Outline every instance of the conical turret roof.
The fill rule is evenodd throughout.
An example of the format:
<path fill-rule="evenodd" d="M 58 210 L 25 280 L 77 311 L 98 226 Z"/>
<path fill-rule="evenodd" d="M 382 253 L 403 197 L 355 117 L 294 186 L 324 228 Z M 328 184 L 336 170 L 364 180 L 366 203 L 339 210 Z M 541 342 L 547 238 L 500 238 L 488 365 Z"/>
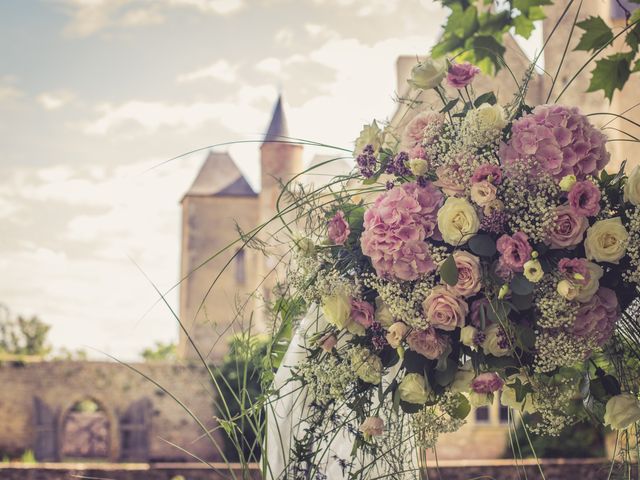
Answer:
<path fill-rule="evenodd" d="M 280 141 L 284 140 L 289 134 L 287 122 L 283 107 L 282 94 L 279 94 L 277 101 L 274 107 L 270 123 L 264 138 L 263 144 L 266 143 Z"/>
<path fill-rule="evenodd" d="M 211 151 L 208 155 L 198 174 L 185 196 L 255 196 L 257 195 L 227 152 L 215 152 Z"/>

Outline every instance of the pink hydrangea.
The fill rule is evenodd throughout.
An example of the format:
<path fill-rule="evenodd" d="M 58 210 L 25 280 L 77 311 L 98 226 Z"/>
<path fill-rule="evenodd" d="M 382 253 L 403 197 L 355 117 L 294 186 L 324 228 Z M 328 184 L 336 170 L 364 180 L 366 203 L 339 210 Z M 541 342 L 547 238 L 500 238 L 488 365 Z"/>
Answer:
<path fill-rule="evenodd" d="M 601 193 L 599 188 L 591 181 L 579 181 L 573 185 L 568 194 L 568 199 L 569 205 L 575 215 L 587 216 L 593 216 L 600 212 L 600 207 Z"/>
<path fill-rule="evenodd" d="M 330 241 L 336 245 L 343 245 L 346 241 L 350 233 L 349 225 L 345 219 L 345 215 L 343 211 L 338 211 L 331 219 L 328 224 L 328 237 Z"/>
<path fill-rule="evenodd" d="M 351 299 L 351 318 L 357 323 L 361 325 L 366 328 L 368 328 L 372 326 L 374 319 L 374 310 L 373 306 L 369 303 L 363 300 Z"/>
<path fill-rule="evenodd" d="M 493 372 L 489 372 L 485 373 L 482 373 L 475 377 L 471 382 L 471 388 L 475 393 L 484 394 L 489 394 L 495 392 L 499 390 L 504 386 L 504 382 L 497 373 Z"/>
<path fill-rule="evenodd" d="M 430 111 L 427 111 L 416 114 L 412 119 L 405 127 L 402 134 L 402 150 L 410 150 L 414 147 L 421 145 L 432 143 L 440 131 L 445 121 L 445 115 L 441 113 Z"/>
<path fill-rule="evenodd" d="M 422 187 L 413 182 L 401 185 L 380 195 L 364 215 L 364 230 L 360 240 L 363 253 L 370 257 L 377 274 L 382 277 L 403 280 L 414 280 L 427 273 L 434 271 L 436 266 L 430 255 L 424 239 L 429 238 L 441 239 L 440 233 L 437 229 L 437 212 L 443 203 L 443 194 L 430 182 L 426 182 Z"/>
<path fill-rule="evenodd" d="M 480 69 L 468 62 L 462 63 L 452 63 L 448 71 L 447 78 L 447 84 L 456 89 L 461 89 L 471 84 L 475 76 L 480 73 Z"/>
<path fill-rule="evenodd" d="M 588 285 L 590 278 L 590 272 L 588 268 L 586 259 L 574 258 L 562 258 L 558 264 L 558 268 L 559 272 L 575 283 L 582 285 Z M 582 279 L 576 278 L 576 274 L 582 277 Z"/>
<path fill-rule="evenodd" d="M 572 248 L 578 245 L 583 241 L 584 235 L 589 225 L 586 217 L 575 214 L 570 206 L 564 205 L 557 208 L 553 224 L 548 234 L 547 243 L 549 243 L 552 249 Z"/>
<path fill-rule="evenodd" d="M 524 264 L 531 258 L 532 248 L 529 244 L 527 235 L 521 232 L 517 232 L 511 236 L 504 234 L 498 240 L 496 246 L 498 251 L 501 255 L 500 262 L 502 266 L 507 268 L 514 272 L 522 272 L 524 269 Z"/>
<path fill-rule="evenodd" d="M 533 160 L 536 168 L 548 173 L 558 180 L 573 173 L 579 179 L 584 179 L 586 175 L 595 174 L 606 166 L 609 161 L 609 155 L 605 148 L 606 137 L 602 132 L 591 125 L 586 117 L 580 113 L 578 108 L 559 105 L 539 105 L 530 113 L 513 122 L 510 140 L 501 146 L 500 157 L 504 165 L 513 165 L 524 160 Z"/>
<path fill-rule="evenodd" d="M 502 172 L 499 166 L 490 164 L 484 164 L 478 167 L 477 167 L 473 174 L 471 179 L 472 183 L 479 183 L 483 181 L 488 181 L 495 185 L 499 185 L 502 181 Z"/>
<path fill-rule="evenodd" d="M 424 356 L 429 359 L 434 360 L 438 358 L 446 351 L 449 344 L 448 337 L 438 334 L 434 328 L 430 327 L 425 330 L 414 330 L 407 336 L 407 342 L 410 349 Z"/>
<path fill-rule="evenodd" d="M 614 291 L 605 287 L 600 287 L 594 296 L 586 303 L 582 304 L 577 313 L 573 325 L 573 334 L 586 340 L 595 341 L 597 346 L 602 346 L 608 341 L 612 334 L 620 314 L 620 309 L 617 297 Z"/>

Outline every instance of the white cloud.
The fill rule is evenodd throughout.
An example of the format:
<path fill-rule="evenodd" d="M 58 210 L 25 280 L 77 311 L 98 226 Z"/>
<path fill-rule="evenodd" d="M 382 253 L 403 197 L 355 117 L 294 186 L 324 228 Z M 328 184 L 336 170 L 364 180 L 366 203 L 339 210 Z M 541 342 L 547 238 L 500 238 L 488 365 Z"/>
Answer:
<path fill-rule="evenodd" d="M 240 10 L 245 4 L 244 0 L 165 0 L 171 5 L 177 6 L 194 7 L 201 11 L 222 15 L 234 13 Z"/>
<path fill-rule="evenodd" d="M 231 65 L 226 59 L 221 59 L 206 67 L 184 74 L 179 75 L 176 80 L 180 83 L 185 83 L 207 78 L 213 78 L 226 83 L 234 83 L 237 79 L 237 65 Z"/>
<path fill-rule="evenodd" d="M 288 78 L 288 74 L 286 72 L 286 68 L 297 63 L 301 63 L 307 61 L 307 58 L 303 55 L 299 54 L 295 54 L 288 57 L 283 60 L 275 57 L 267 57 L 255 64 L 255 68 L 257 71 L 280 77 L 280 79 Z"/>
<path fill-rule="evenodd" d="M 15 86 L 16 78 L 12 76 L 0 76 L 0 103 L 17 99 L 23 96 L 23 92 L 19 88 Z"/>
<path fill-rule="evenodd" d="M 289 28 L 285 27 L 277 31 L 274 37 L 275 41 L 279 44 L 288 47 L 292 45 L 294 39 L 294 35 L 293 31 Z"/>
<path fill-rule="evenodd" d="M 42 94 L 38 95 L 37 99 L 41 106 L 46 110 L 56 110 L 66 105 L 74 99 L 74 93 L 64 90 L 59 91 L 43 92 Z"/>

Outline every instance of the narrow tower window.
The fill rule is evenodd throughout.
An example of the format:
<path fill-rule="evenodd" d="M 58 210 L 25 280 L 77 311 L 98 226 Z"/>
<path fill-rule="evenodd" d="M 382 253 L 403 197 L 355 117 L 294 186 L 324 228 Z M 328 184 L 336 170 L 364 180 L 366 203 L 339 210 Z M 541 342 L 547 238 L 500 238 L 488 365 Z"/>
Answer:
<path fill-rule="evenodd" d="M 245 250 L 239 250 L 236 252 L 235 263 L 235 270 L 236 282 L 239 284 L 244 284 L 246 279 Z"/>

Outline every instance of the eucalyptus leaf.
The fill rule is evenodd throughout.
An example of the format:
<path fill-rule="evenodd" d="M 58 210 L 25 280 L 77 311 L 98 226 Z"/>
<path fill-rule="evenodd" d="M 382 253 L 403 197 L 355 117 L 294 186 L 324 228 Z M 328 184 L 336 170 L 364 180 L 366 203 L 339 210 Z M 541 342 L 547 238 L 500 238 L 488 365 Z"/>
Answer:
<path fill-rule="evenodd" d="M 451 286 L 455 286 L 458 281 L 458 270 L 453 255 L 450 255 L 442 264 L 440 267 L 439 272 L 441 279 L 447 284 Z"/>
<path fill-rule="evenodd" d="M 468 244 L 471 251 L 477 255 L 486 257 L 490 257 L 496 254 L 497 250 L 496 248 L 496 244 L 492 237 L 486 234 L 479 234 L 470 238 Z"/>
<path fill-rule="evenodd" d="M 466 418 L 469 414 L 471 410 L 471 406 L 466 396 L 461 393 L 455 394 L 454 400 L 456 403 L 456 407 L 450 411 L 451 416 L 458 419 L 462 419 Z"/>
<path fill-rule="evenodd" d="M 521 274 L 516 274 L 510 283 L 510 287 L 513 293 L 524 296 L 532 293 L 534 289 L 534 284 L 528 280 Z"/>

